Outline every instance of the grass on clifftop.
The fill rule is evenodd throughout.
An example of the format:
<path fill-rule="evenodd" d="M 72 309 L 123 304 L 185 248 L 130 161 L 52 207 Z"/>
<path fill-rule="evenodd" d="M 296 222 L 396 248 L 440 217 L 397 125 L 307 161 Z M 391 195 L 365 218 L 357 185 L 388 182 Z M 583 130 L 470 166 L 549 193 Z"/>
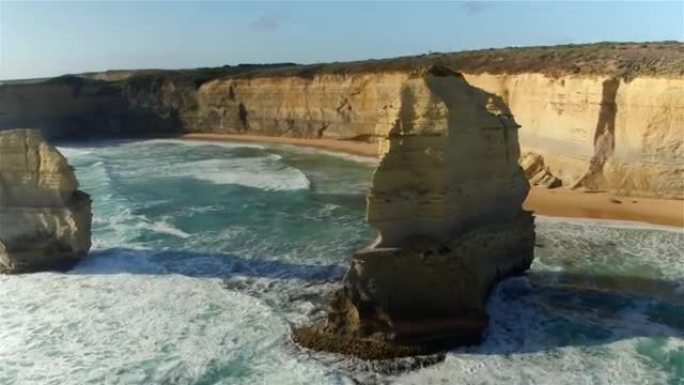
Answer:
<path fill-rule="evenodd" d="M 684 43 L 673 41 L 644 43 L 623 43 L 605 42 L 592 44 L 505 48 L 443 53 L 438 52 L 426 54 L 385 59 L 300 65 L 292 63 L 257 64 L 178 70 L 125 70 L 83 74 L 79 76 L 93 80 L 107 81 L 122 86 L 130 90 L 159 88 L 167 81 L 197 88 L 207 81 L 223 78 L 279 77 L 292 76 L 310 78 L 319 74 L 343 74 L 397 71 L 413 71 L 436 65 L 444 66 L 452 70 L 470 73 L 512 74 L 527 73 L 539 73 L 554 77 L 566 75 L 595 75 L 619 77 L 627 81 L 639 76 L 684 77 Z M 68 77 L 69 82 L 73 82 L 72 77 Z"/>
<path fill-rule="evenodd" d="M 242 73 L 238 77 L 251 76 L 297 76 L 308 77 L 321 73 L 332 73 L 339 74 L 365 72 L 410 71 L 436 64 L 443 65 L 451 69 L 468 73 L 515 74 L 524 73 L 540 73 L 555 77 L 569 74 L 582 75 L 606 75 L 620 77 L 629 80 L 638 76 L 684 76 L 684 43 L 676 42 L 661 42 L 657 43 L 608 43 L 491 49 L 445 53 L 435 53 L 386 59 L 349 62 L 340 62 L 289 67 Z"/>

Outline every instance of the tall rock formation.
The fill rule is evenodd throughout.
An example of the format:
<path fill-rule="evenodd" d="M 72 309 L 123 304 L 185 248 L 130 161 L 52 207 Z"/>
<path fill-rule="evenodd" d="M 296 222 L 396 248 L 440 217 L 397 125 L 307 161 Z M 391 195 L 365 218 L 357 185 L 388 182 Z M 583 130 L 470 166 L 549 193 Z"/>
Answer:
<path fill-rule="evenodd" d="M 369 359 L 384 358 L 430 352 L 454 345 L 478 342 L 487 323 L 485 303 L 492 287 L 501 279 L 528 269 L 533 259 L 534 233 L 533 217 L 520 208 L 530 188 L 518 163 L 517 124 L 500 98 L 469 85 L 458 75 L 443 69 L 433 68 L 408 77 L 394 95 L 386 100 L 375 126 L 374 133 L 385 137 L 384 155 L 374 174 L 368 198 L 368 222 L 380 232 L 374 244 L 356 253 L 344 281 L 344 288 L 335 294 L 329 305 L 326 324 L 295 329 L 295 341 L 310 348 L 350 354 Z"/>
<path fill-rule="evenodd" d="M 20 273 L 44 270 L 62 270 L 70 268 L 86 254 L 91 245 L 91 202 L 89 196 L 78 189 L 78 184 L 73 171 L 63 156 L 53 147 L 46 142 L 37 130 L 10 130 L 0 132 L 0 273 Z"/>

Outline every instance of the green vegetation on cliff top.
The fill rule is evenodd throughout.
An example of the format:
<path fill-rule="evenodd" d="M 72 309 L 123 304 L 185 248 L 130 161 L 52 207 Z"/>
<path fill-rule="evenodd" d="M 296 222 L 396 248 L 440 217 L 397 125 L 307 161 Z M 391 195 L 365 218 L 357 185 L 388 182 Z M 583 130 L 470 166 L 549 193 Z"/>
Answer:
<path fill-rule="evenodd" d="M 514 74 L 531 72 L 540 73 L 555 77 L 568 74 L 585 75 L 608 75 L 629 79 L 639 76 L 684 76 L 684 42 L 626 43 L 607 43 L 492 49 L 446 53 L 436 53 L 385 59 L 350 62 L 339 62 L 305 65 L 279 64 L 260 66 L 246 65 L 184 71 L 174 71 L 190 76 L 195 76 L 201 80 L 218 77 L 240 77 L 291 76 L 310 77 L 322 73 L 333 73 L 340 74 L 366 72 L 399 71 L 412 71 L 439 63 L 454 70 L 471 73 Z"/>
<path fill-rule="evenodd" d="M 312 76 L 319 73 L 347 73 L 393 71 L 410 71 L 437 64 L 442 65 L 454 70 L 469 73 L 513 74 L 526 73 L 541 73 L 555 77 L 569 74 L 584 75 L 608 75 L 629 79 L 639 76 L 684 76 L 684 42 L 660 42 L 658 43 L 607 43 L 492 49 L 446 53 L 435 53 L 386 59 L 351 62 L 339 62 L 270 69 L 265 71 L 243 73 L 238 76 Z"/>
<path fill-rule="evenodd" d="M 679 77 L 684 76 L 684 43 L 675 41 L 642 43 L 618 43 L 608 42 L 589 44 L 488 49 L 447 53 L 434 52 L 427 54 L 384 59 L 299 65 L 292 63 L 256 64 L 177 70 L 124 70 L 82 74 L 84 78 L 111 82 L 121 85 L 130 90 L 158 88 L 171 79 L 175 84 L 197 87 L 208 81 L 221 78 L 277 77 L 292 76 L 309 78 L 319 74 L 345 74 L 394 71 L 414 71 L 435 65 L 445 66 L 452 70 L 470 73 L 510 74 L 529 73 L 540 73 L 553 77 L 568 75 L 598 75 L 619 77 L 628 81 L 639 76 L 666 76 Z M 74 80 L 72 76 L 59 77 L 70 83 Z"/>

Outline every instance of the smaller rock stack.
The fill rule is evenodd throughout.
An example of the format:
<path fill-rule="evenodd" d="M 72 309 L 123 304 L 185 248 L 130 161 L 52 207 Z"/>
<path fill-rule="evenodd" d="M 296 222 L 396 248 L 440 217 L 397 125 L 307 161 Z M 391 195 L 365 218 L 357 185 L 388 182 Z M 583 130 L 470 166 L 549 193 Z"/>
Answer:
<path fill-rule="evenodd" d="M 78 183 L 72 169 L 62 155 L 43 138 L 38 130 L 15 129 L 0 132 L 0 273 L 22 273 L 49 270 L 67 270 L 78 262 L 88 251 L 91 245 L 91 201 L 89 196 L 78 189 Z"/>

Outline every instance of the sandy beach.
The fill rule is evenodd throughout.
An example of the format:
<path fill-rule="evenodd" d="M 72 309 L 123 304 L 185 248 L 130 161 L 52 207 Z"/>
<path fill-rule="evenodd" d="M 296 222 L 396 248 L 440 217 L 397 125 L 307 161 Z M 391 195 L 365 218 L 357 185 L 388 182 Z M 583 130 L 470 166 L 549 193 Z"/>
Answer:
<path fill-rule="evenodd" d="M 531 190 L 523 206 L 539 215 L 562 217 L 633 221 L 684 228 L 684 200 L 674 200 L 639 198 L 614 196 L 608 193 L 589 193 L 561 188 L 550 190 L 536 185 Z M 197 133 L 182 135 L 181 139 L 197 140 L 236 141 L 286 144 L 309 147 L 345 153 L 355 155 L 375 158 L 377 153 L 377 144 L 344 140 L 324 139 L 308 139 L 251 135 Z"/>

